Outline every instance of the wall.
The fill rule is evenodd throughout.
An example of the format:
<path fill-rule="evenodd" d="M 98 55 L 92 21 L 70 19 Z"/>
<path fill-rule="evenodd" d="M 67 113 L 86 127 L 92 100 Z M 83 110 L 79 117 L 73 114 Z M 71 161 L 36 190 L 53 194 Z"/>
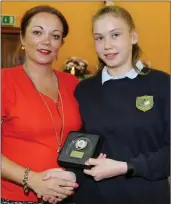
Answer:
<path fill-rule="evenodd" d="M 152 66 L 158 69 L 162 69 L 163 71 L 170 72 L 170 2 L 125 2 L 116 2 L 116 4 L 125 7 L 129 11 L 130 11 L 135 21 L 139 35 L 139 42 L 145 54 L 147 60 L 151 62 Z M 66 17 L 70 26 L 70 31 L 69 36 L 65 39 L 66 43 L 61 50 L 58 61 L 53 65 L 59 69 L 63 69 L 63 64 L 66 59 L 71 56 L 77 56 L 82 57 L 88 61 L 91 72 L 94 72 L 96 69 L 97 61 L 95 51 L 93 45 L 93 41 L 91 33 L 91 17 L 97 10 L 103 6 L 103 2 L 46 2 L 50 5 L 55 7 L 59 9 Z M 9 14 L 17 16 L 16 26 L 19 26 L 20 19 L 23 14 L 27 9 L 37 5 L 41 4 L 40 2 L 1 2 L 2 6 L 2 14 Z M 43 1 L 42 4 L 47 3 Z"/>
<path fill-rule="evenodd" d="M 139 33 L 139 43 L 143 50 L 146 56 L 146 59 L 151 62 L 152 66 L 157 69 L 161 69 L 169 73 L 170 73 L 170 2 L 140 2 L 136 1 L 138 2 L 117 2 L 116 4 L 125 8 L 131 13 L 136 25 L 137 29 Z"/>

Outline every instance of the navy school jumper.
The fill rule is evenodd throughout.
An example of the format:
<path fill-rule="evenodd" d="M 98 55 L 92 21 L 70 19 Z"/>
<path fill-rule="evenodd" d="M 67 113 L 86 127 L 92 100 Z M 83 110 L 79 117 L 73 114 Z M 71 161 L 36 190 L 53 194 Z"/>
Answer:
<path fill-rule="evenodd" d="M 109 80 L 102 85 L 101 71 L 95 76 L 82 81 L 78 85 L 75 92 L 75 95 L 79 103 L 80 111 L 84 125 L 85 132 L 97 134 L 101 135 L 103 139 L 103 143 L 101 152 L 107 154 L 107 157 L 115 160 L 129 162 L 135 167 L 135 175 L 129 179 L 125 176 L 120 176 L 102 180 L 98 182 L 89 176 L 84 175 L 81 170 L 76 170 L 78 180 L 80 185 L 76 193 L 76 204 L 170 204 L 170 199 L 169 195 L 170 193 L 168 179 L 170 171 L 170 76 L 164 72 L 151 69 L 147 75 L 139 75 L 134 79 L 125 78 L 116 80 Z M 136 107 L 136 98 L 144 96 L 152 97 L 154 104 L 149 110 L 143 111 Z M 148 72 L 148 68 L 144 68 L 142 72 Z"/>

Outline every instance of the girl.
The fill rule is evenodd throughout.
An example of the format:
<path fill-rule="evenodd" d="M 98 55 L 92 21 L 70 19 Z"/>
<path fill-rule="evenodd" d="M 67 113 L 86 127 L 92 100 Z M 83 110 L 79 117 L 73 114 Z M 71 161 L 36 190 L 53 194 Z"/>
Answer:
<path fill-rule="evenodd" d="M 90 169 L 83 170 L 85 174 L 78 177 L 81 179 L 79 190 L 76 192 L 77 204 L 92 204 L 96 203 L 101 204 L 169 204 L 169 182 L 168 184 L 170 155 L 169 144 L 170 139 L 169 104 L 169 87 L 170 79 L 168 74 L 146 67 L 138 66 L 141 51 L 137 43 L 138 37 L 132 17 L 125 9 L 117 6 L 108 6 L 99 10 L 95 15 L 93 19 L 93 33 L 96 51 L 99 58 L 99 70 L 96 76 L 87 79 L 78 84 L 75 93 L 77 99 L 80 107 L 80 111 L 84 124 L 85 131 L 88 133 L 100 134 L 103 139 L 103 144 L 101 152 L 107 155 L 107 158 L 89 159 L 85 164 L 94 166 Z"/>

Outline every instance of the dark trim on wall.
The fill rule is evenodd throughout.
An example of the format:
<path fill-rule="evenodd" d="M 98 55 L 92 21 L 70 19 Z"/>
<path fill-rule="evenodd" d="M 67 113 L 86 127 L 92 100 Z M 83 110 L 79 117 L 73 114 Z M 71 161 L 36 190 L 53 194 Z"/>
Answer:
<path fill-rule="evenodd" d="M 18 27 L 12 27 L 2 26 L 1 29 L 1 33 L 4 34 L 20 34 L 20 28 Z"/>

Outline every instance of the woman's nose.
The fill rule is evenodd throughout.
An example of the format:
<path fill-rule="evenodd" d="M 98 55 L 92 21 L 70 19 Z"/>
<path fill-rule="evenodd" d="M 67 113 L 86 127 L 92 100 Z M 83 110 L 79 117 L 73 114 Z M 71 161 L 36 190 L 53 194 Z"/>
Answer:
<path fill-rule="evenodd" d="M 48 35 L 49 36 L 44 36 L 43 40 L 42 38 L 42 43 L 47 45 L 51 44 L 50 36 Z"/>

